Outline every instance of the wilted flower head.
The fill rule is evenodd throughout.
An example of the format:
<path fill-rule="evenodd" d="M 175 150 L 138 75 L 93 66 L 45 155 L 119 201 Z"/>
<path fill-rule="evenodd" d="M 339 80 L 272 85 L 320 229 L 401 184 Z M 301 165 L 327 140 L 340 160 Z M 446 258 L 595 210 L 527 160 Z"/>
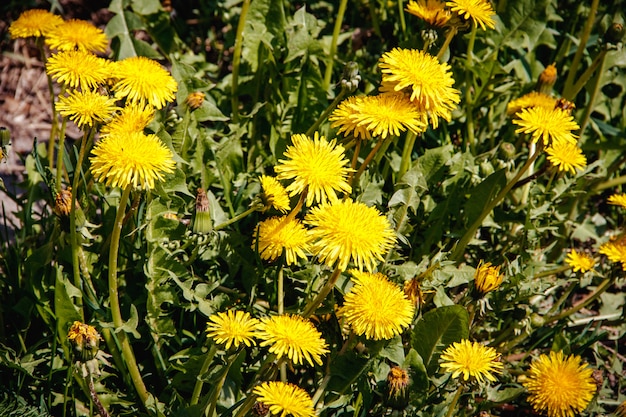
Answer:
<path fill-rule="evenodd" d="M 195 110 L 201 107 L 203 102 L 205 98 L 205 94 L 202 92 L 192 92 L 187 96 L 186 101 L 187 104 L 191 110 Z"/>
<path fill-rule="evenodd" d="M 452 12 L 454 12 L 463 17 L 464 19 L 473 21 L 475 25 L 480 25 L 484 31 L 488 27 L 495 30 L 495 22 L 493 18 L 495 11 L 488 0 L 453 0 L 446 2 L 446 5 L 450 7 Z"/>
<path fill-rule="evenodd" d="M 195 211 L 192 225 L 192 229 L 194 233 L 204 234 L 212 231 L 213 229 L 212 217 L 211 217 L 209 200 L 206 191 L 202 188 L 198 188 L 196 192 Z"/>
<path fill-rule="evenodd" d="M 545 68 L 540 75 L 538 80 L 536 89 L 540 92 L 547 94 L 551 92 L 553 87 L 556 82 L 557 78 L 557 71 L 556 67 L 554 63 L 552 63 Z"/>
<path fill-rule="evenodd" d="M 377 340 L 390 339 L 401 333 L 412 322 L 414 311 L 414 305 L 397 285 L 391 282 L 382 274 L 378 273 L 374 274 L 352 270 L 354 285 L 344 298 L 344 304 L 340 311 L 347 323 L 357 335 L 364 335 L 368 339 Z"/>
<path fill-rule="evenodd" d="M 252 318 L 248 312 L 229 310 L 226 312 L 220 312 L 209 317 L 209 322 L 207 326 L 207 336 L 214 339 L 217 344 L 225 344 L 225 348 L 229 350 L 232 345 L 237 349 L 242 343 L 249 347 L 254 344 L 254 332 L 258 323 L 257 319 Z"/>
<path fill-rule="evenodd" d="M 386 378 L 385 397 L 385 403 L 386 405 L 395 409 L 402 410 L 408 405 L 409 397 L 409 389 L 410 379 L 407 371 L 397 366 L 392 366 Z"/>
<path fill-rule="evenodd" d="M 416 103 L 418 111 L 428 113 L 433 127 L 437 128 L 439 116 L 448 121 L 451 119 L 451 113 L 456 107 L 460 100 L 460 92 L 453 88 L 454 81 L 451 71 L 451 67 L 446 63 L 442 63 L 435 57 L 420 50 L 395 48 L 391 51 L 384 53 L 379 63 L 382 73 L 382 91 L 399 91 L 407 89 L 411 101 Z"/>
<path fill-rule="evenodd" d="M 320 365 L 322 364 L 321 356 L 329 352 L 325 340 L 321 337 L 321 333 L 315 328 L 312 322 L 300 316 L 294 315 L 281 315 L 262 319 L 261 323 L 258 326 L 255 335 L 261 341 L 260 346 L 269 346 L 269 352 L 276 354 L 278 359 L 286 355 L 294 364 L 303 364 L 305 359 L 312 366 L 316 363 Z"/>
<path fill-rule="evenodd" d="M 105 52 L 108 45 L 108 40 L 104 32 L 88 21 L 76 19 L 72 19 L 64 22 L 56 27 L 46 35 L 45 41 L 52 49 L 65 50 L 72 50 L 76 49 L 85 51 L 96 52 Z"/>
<path fill-rule="evenodd" d="M 159 63 L 151 59 L 140 56 L 126 58 L 114 64 L 112 77 L 116 80 L 113 86 L 116 98 L 119 99 L 125 98 L 129 101 L 143 105 L 149 104 L 158 109 L 162 108 L 169 102 L 174 100 L 178 86 L 175 80 L 168 71 L 161 67 Z"/>
<path fill-rule="evenodd" d="M 292 384 L 279 381 L 265 382 L 254 388 L 253 393 L 258 396 L 257 400 L 267 406 L 272 415 L 279 415 L 283 417 L 291 416 L 296 417 L 314 417 L 315 413 L 312 398 L 301 388 Z"/>
<path fill-rule="evenodd" d="M 374 271 L 376 261 L 384 261 L 383 255 L 394 246 L 396 238 L 395 233 L 388 220 L 376 208 L 370 207 L 360 202 L 353 202 L 350 198 L 330 204 L 325 204 L 313 208 L 306 216 L 304 222 L 313 228 L 308 232 L 313 241 L 311 249 L 320 261 L 332 267 L 336 264 L 339 269 L 345 270 L 350 261 L 354 262 L 359 270 Z"/>
<path fill-rule="evenodd" d="M 68 332 L 67 338 L 71 343 L 75 350 L 79 354 L 81 362 L 84 362 L 93 359 L 98 350 L 99 342 L 102 339 L 100 335 L 93 326 L 82 323 L 78 321 L 74 321 Z"/>
<path fill-rule="evenodd" d="M 592 269 L 595 264 L 595 260 L 589 255 L 585 253 L 579 252 L 574 249 L 572 249 L 567 256 L 565 262 L 571 267 L 574 272 L 586 272 Z"/>
<path fill-rule="evenodd" d="M 51 55 L 46 64 L 46 70 L 52 79 L 67 87 L 74 89 L 79 88 L 84 91 L 96 88 L 106 82 L 110 74 L 110 62 L 93 54 L 88 50 L 71 50 L 61 51 Z"/>
<path fill-rule="evenodd" d="M 416 1 L 412 0 L 407 4 L 406 11 L 420 18 L 430 25 L 436 27 L 442 27 L 446 25 L 450 19 L 451 16 L 449 10 L 447 10 L 443 1 L 439 0 L 418 0 Z"/>
<path fill-rule="evenodd" d="M 528 399 L 537 413 L 545 413 L 549 417 L 574 417 L 585 409 L 593 397 L 596 391 L 596 385 L 592 376 L 592 369 L 582 362 L 580 356 L 574 355 L 566 356 L 561 352 L 550 352 L 549 356 L 543 354 L 536 360 L 532 362 L 527 381 L 522 384 L 528 389 L 529 395 Z"/>
<path fill-rule="evenodd" d="M 503 366 L 495 349 L 485 346 L 480 343 L 467 340 L 462 340 L 459 342 L 455 342 L 444 350 L 440 358 L 442 362 L 440 366 L 448 372 L 452 372 L 452 377 L 455 378 L 462 375 L 464 381 L 475 380 L 481 383 L 487 380 L 492 382 L 497 381 L 493 374 L 501 372 Z"/>
<path fill-rule="evenodd" d="M 60 25 L 65 21 L 59 16 L 42 9 L 31 9 L 23 12 L 9 27 L 9 32 L 12 39 L 45 36 L 56 27 Z"/>
<path fill-rule="evenodd" d="M 54 210 L 55 214 L 61 217 L 68 217 L 71 211 L 72 190 L 70 186 L 67 189 L 57 192 L 55 196 L 55 205 Z"/>
<path fill-rule="evenodd" d="M 485 294 L 498 288 L 501 284 L 503 280 L 503 276 L 500 272 L 501 266 L 494 266 L 490 263 L 484 263 L 481 261 L 475 272 L 474 279 L 475 287 L 477 291 L 484 295 Z"/>
<path fill-rule="evenodd" d="M 130 185 L 147 189 L 153 189 L 156 180 L 160 181 L 164 180 L 164 174 L 173 172 L 175 165 L 172 152 L 161 141 L 156 135 L 144 135 L 141 131 L 132 133 L 122 133 L 108 136 L 100 140 L 92 150 L 91 165 L 90 169 L 96 180 L 101 181 L 109 186 L 125 188 Z"/>
<path fill-rule="evenodd" d="M 270 261 L 277 260 L 284 252 L 287 265 L 291 265 L 297 263 L 300 258 L 306 259 L 310 248 L 310 238 L 307 231 L 299 220 L 285 216 L 281 217 L 274 217 L 260 222 L 255 230 L 252 248 L 257 249 L 262 259 Z"/>

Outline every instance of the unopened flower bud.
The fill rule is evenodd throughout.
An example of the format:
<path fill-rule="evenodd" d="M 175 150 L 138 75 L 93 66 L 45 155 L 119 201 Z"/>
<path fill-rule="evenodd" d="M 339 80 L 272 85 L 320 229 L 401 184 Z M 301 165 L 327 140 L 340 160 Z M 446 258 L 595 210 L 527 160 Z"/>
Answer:
<path fill-rule="evenodd" d="M 420 283 L 416 278 L 414 278 L 405 282 L 403 288 L 404 292 L 407 297 L 416 307 L 420 307 L 424 302 L 424 298 Z"/>
<path fill-rule="evenodd" d="M 359 74 L 358 66 L 355 62 L 349 61 L 344 68 L 342 76 L 340 83 L 341 88 L 347 93 L 350 93 L 356 90 L 361 80 L 361 76 Z"/>
<path fill-rule="evenodd" d="M 94 327 L 77 321 L 75 321 L 69 329 L 67 337 L 76 352 L 80 362 L 87 362 L 93 359 L 98 351 L 99 341 L 103 339 Z"/>
<path fill-rule="evenodd" d="M 55 199 L 55 205 L 54 210 L 55 214 L 61 217 L 68 217 L 71 211 L 72 190 L 70 186 L 68 189 L 62 190 L 56 194 Z"/>
<path fill-rule="evenodd" d="M 407 407 L 409 400 L 409 389 L 410 379 L 407 371 L 397 366 L 393 366 L 387 375 L 385 391 L 385 404 L 393 409 L 402 410 Z"/>
<path fill-rule="evenodd" d="M 193 222 L 192 229 L 194 233 L 205 234 L 211 232 L 213 229 L 212 221 L 209 209 L 209 202 L 208 197 L 205 190 L 201 188 L 198 188 L 197 191 L 195 207 L 195 214 Z"/>
<path fill-rule="evenodd" d="M 546 94 L 550 94 L 555 83 L 557 79 L 557 70 L 554 63 L 547 66 L 540 75 L 537 83 L 536 90 L 542 93 Z"/>
<path fill-rule="evenodd" d="M 512 160 L 515 156 L 516 155 L 516 151 L 515 147 L 512 143 L 508 142 L 502 142 L 499 147 L 499 156 L 503 159 L 509 161 L 507 160 Z"/>
<path fill-rule="evenodd" d="M 500 270 L 501 266 L 492 266 L 491 263 L 483 263 L 481 261 L 475 273 L 474 279 L 476 291 L 481 295 L 483 295 L 498 288 L 501 284 L 503 280 L 503 275 L 500 274 Z"/>
<path fill-rule="evenodd" d="M 613 22 L 606 32 L 604 36 L 604 41 L 607 43 L 616 44 L 622 41 L 625 31 L 623 23 Z"/>
<path fill-rule="evenodd" d="M 205 98 L 205 94 L 201 92 L 192 92 L 187 96 L 186 101 L 187 104 L 192 111 L 197 109 L 200 108 Z"/>

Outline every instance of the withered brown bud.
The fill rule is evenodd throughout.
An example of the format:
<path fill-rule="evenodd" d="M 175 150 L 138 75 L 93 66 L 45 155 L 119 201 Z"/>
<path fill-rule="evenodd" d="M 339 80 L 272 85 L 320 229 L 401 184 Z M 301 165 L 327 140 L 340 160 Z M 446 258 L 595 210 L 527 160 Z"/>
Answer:
<path fill-rule="evenodd" d="M 191 110 L 195 110 L 199 108 L 202 104 L 205 98 L 205 94 L 201 92 L 192 92 L 187 96 L 186 101 L 188 105 Z"/>

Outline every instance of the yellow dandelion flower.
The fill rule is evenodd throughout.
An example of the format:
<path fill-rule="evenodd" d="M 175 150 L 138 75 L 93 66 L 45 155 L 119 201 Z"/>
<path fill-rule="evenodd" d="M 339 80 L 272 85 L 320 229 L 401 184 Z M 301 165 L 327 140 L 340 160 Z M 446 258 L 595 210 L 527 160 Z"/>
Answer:
<path fill-rule="evenodd" d="M 149 104 L 158 109 L 162 108 L 169 102 L 173 101 L 178 87 L 175 79 L 157 62 L 148 58 L 139 56 L 140 57 L 130 57 L 120 61 L 116 62 L 113 68 L 113 78 L 116 80 L 113 86 L 115 93 L 115 97 L 119 99 L 125 98 L 132 102 L 136 102 L 140 104 Z"/>
<path fill-rule="evenodd" d="M 329 352 L 325 340 L 321 338 L 321 334 L 310 321 L 300 316 L 294 315 L 280 315 L 262 319 L 261 323 L 257 325 L 257 331 L 255 335 L 260 341 L 260 347 L 270 346 L 268 352 L 276 354 L 278 359 L 286 355 L 294 364 L 303 364 L 305 359 L 312 367 L 314 362 L 320 365 L 322 364 L 321 356 Z"/>
<path fill-rule="evenodd" d="M 76 123 L 77 126 L 81 128 L 88 126 L 92 127 L 96 123 L 102 122 L 108 119 L 118 109 L 115 104 L 115 100 L 107 96 L 103 96 L 97 92 L 88 90 L 84 91 L 75 91 L 70 92 L 68 96 L 61 96 L 55 106 L 60 115 Z"/>
<path fill-rule="evenodd" d="M 384 261 L 383 256 L 394 246 L 396 239 L 395 233 L 389 222 L 376 208 L 370 207 L 360 202 L 353 202 L 351 198 L 331 204 L 325 204 L 313 208 L 305 217 L 305 224 L 312 226 L 309 233 L 314 242 L 311 247 L 312 253 L 318 257 L 320 261 L 332 268 L 337 262 L 337 267 L 341 270 L 346 270 L 348 263 L 352 260 L 360 271 L 364 268 L 370 271 L 374 270 L 376 261 Z"/>
<path fill-rule="evenodd" d="M 187 104 L 191 110 L 195 110 L 201 107 L 203 103 L 205 98 L 205 94 L 202 92 L 197 91 L 189 94 L 185 100 Z"/>
<path fill-rule="evenodd" d="M 261 185 L 263 190 L 262 197 L 263 202 L 264 200 L 266 208 L 273 207 L 280 212 L 285 213 L 290 210 L 290 201 L 287 192 L 280 182 L 275 178 L 270 176 L 262 175 L 260 178 Z"/>
<path fill-rule="evenodd" d="M 389 92 L 391 93 L 384 93 L 374 96 L 364 96 L 354 104 L 355 113 L 350 117 L 357 123 L 359 127 L 363 127 L 369 131 L 373 136 L 379 136 L 384 139 L 388 136 L 398 136 L 407 129 L 415 133 L 420 133 L 426 130 L 428 119 L 427 114 L 418 110 L 418 109 L 409 99 L 404 93 Z"/>
<path fill-rule="evenodd" d="M 626 237 L 622 237 L 617 239 L 612 239 L 608 242 L 604 243 L 599 249 L 599 253 L 607 256 L 610 261 L 614 262 L 618 262 L 622 263 L 623 270 L 626 270 Z"/>
<path fill-rule="evenodd" d="M 74 321 L 68 332 L 67 337 L 69 341 L 72 345 L 80 361 L 85 362 L 93 359 L 98 351 L 99 342 L 103 339 L 94 327 L 78 321 Z"/>
<path fill-rule="evenodd" d="M 52 49 L 65 50 L 72 50 L 77 49 L 87 51 L 104 53 L 108 45 L 108 40 L 105 33 L 88 21 L 76 19 L 71 19 L 57 26 L 47 34 L 45 41 Z"/>
<path fill-rule="evenodd" d="M 338 128 L 337 134 L 351 135 L 358 140 L 371 139 L 371 135 L 369 130 L 363 126 L 362 127 L 354 117 L 358 117 L 358 111 L 359 105 L 363 99 L 363 96 L 351 96 L 341 102 L 331 114 L 328 119 L 331 123 L 331 128 Z"/>
<path fill-rule="evenodd" d="M 101 128 L 100 132 L 100 136 L 103 137 L 111 135 L 142 132 L 154 118 L 155 112 L 155 108 L 149 105 L 146 106 L 133 103 L 127 103 L 112 119 Z"/>
<path fill-rule="evenodd" d="M 466 20 L 472 20 L 475 25 L 480 25 L 484 31 L 488 27 L 495 30 L 495 22 L 493 18 L 495 11 L 488 0 L 453 0 L 446 2 L 446 5 L 450 7 L 452 12 L 454 12 L 461 16 Z"/>
<path fill-rule="evenodd" d="M 340 311 L 343 317 L 357 335 L 364 335 L 368 339 L 375 340 L 390 339 L 401 333 L 407 327 L 411 324 L 413 318 L 415 306 L 398 286 L 388 280 L 385 275 L 378 273 L 374 274 L 355 270 L 351 270 L 355 284 L 349 292 L 344 296 L 344 304 Z"/>
<path fill-rule="evenodd" d="M 427 112 L 430 116 L 433 127 L 437 127 L 437 121 L 440 116 L 449 122 L 451 114 L 460 100 L 460 92 L 453 88 L 454 81 L 449 64 L 439 62 L 437 58 L 420 50 L 396 48 L 382 55 L 379 65 L 382 71 L 383 91 L 389 88 L 398 91 L 408 89 L 410 96 L 410 100 L 417 104 L 418 110 L 422 112 Z"/>
<path fill-rule="evenodd" d="M 156 135 L 145 135 L 141 132 L 110 135 L 100 140 L 92 150 L 91 165 L 90 169 L 96 180 L 104 182 L 107 186 L 125 188 L 130 185 L 147 189 L 154 188 L 155 180 L 162 181 L 165 173 L 173 173 L 175 165 L 172 152 L 161 141 Z"/>
<path fill-rule="evenodd" d="M 545 414 L 549 417 L 574 417 L 585 409 L 593 397 L 597 389 L 592 374 L 592 369 L 586 364 L 581 362 L 580 356 L 574 355 L 565 356 L 562 352 L 550 352 L 550 356 L 542 354 L 537 360 L 532 362 L 528 377 L 528 381 L 523 384 L 529 391 L 528 399 L 536 412 Z"/>
<path fill-rule="evenodd" d="M 306 259 L 309 251 L 310 243 L 310 238 L 307 231 L 299 220 L 286 217 L 274 217 L 260 222 L 254 233 L 253 249 L 257 248 L 262 259 L 270 261 L 277 260 L 284 252 L 287 265 L 297 264 L 299 258 Z"/>
<path fill-rule="evenodd" d="M 12 39 L 45 36 L 64 22 L 61 17 L 43 9 L 31 9 L 23 12 L 9 27 L 9 32 Z"/>
<path fill-rule="evenodd" d="M 209 321 L 207 325 L 207 336 L 213 339 L 219 344 L 225 344 L 225 348 L 229 350 L 232 345 L 237 349 L 242 343 L 249 347 L 255 344 L 253 337 L 258 323 L 257 319 L 252 318 L 248 312 L 229 310 L 226 312 L 219 312 L 209 317 Z"/>
<path fill-rule="evenodd" d="M 622 208 L 626 208 L 626 194 L 622 193 L 623 194 L 615 194 L 610 196 L 608 200 L 609 204 L 621 206 Z"/>
<path fill-rule="evenodd" d="M 280 417 L 286 417 L 290 415 L 294 417 L 314 417 L 315 413 L 312 398 L 301 388 L 292 384 L 279 381 L 270 381 L 262 384 L 254 388 L 253 393 L 258 396 L 257 400 L 269 407 L 269 412 L 273 415 L 280 415 Z"/>
<path fill-rule="evenodd" d="M 539 92 L 533 91 L 518 98 L 512 101 L 507 104 L 507 114 L 512 115 L 525 108 L 536 107 L 542 107 L 548 109 L 554 109 L 557 103 L 557 99 L 555 97 Z"/>
<path fill-rule="evenodd" d="M 615 415 L 618 417 L 626 417 L 626 401 L 623 401 L 617 408 L 615 411 Z"/>
<path fill-rule="evenodd" d="M 513 123 L 522 126 L 516 130 L 516 133 L 524 133 L 531 134 L 534 143 L 541 139 L 545 147 L 554 142 L 570 142 L 575 144 L 577 141 L 576 136 L 571 132 L 579 129 L 578 125 L 567 111 L 557 108 L 550 109 L 541 107 L 524 108 L 517 113 Z"/>
<path fill-rule="evenodd" d="M 50 77 L 66 87 L 74 89 L 79 88 L 83 90 L 94 89 L 99 85 L 105 84 L 110 74 L 110 62 L 87 51 L 81 50 L 68 50 L 52 54 L 48 60 L 46 66 L 46 71 Z"/>
<path fill-rule="evenodd" d="M 572 249 L 567 256 L 565 260 L 567 264 L 571 267 L 574 272 L 586 272 L 592 269 L 595 264 L 595 260 L 589 255 Z"/>
<path fill-rule="evenodd" d="M 477 342 L 472 342 L 468 340 L 462 340 L 459 342 L 455 342 L 444 350 L 440 358 L 442 362 L 440 366 L 448 372 L 452 372 L 452 377 L 456 378 L 462 374 L 465 382 L 471 378 L 481 383 L 487 380 L 493 382 L 497 380 L 493 373 L 501 373 L 503 365 L 499 360 L 499 356 L 495 349 L 490 347 L 485 346 Z"/>
<path fill-rule="evenodd" d="M 451 18 L 451 14 L 445 7 L 445 3 L 440 0 L 416 0 L 418 1 L 410 0 L 405 10 L 409 13 L 414 15 L 423 20 L 430 25 L 436 27 L 442 27 L 446 25 Z"/>
<path fill-rule="evenodd" d="M 474 279 L 475 287 L 480 293 L 485 294 L 498 288 L 501 284 L 503 280 L 503 276 L 500 272 L 501 266 L 494 266 L 490 263 L 484 263 L 481 261 L 475 272 Z"/>
<path fill-rule="evenodd" d="M 583 154 L 581 149 L 574 143 L 570 142 L 557 141 L 552 143 L 545 151 L 548 154 L 547 159 L 551 162 L 553 166 L 557 167 L 559 171 L 568 171 L 575 175 L 577 169 L 583 169 L 586 165 L 586 158 Z"/>
<path fill-rule="evenodd" d="M 338 199 L 337 192 L 350 193 L 351 187 L 347 181 L 348 174 L 353 170 L 347 167 L 349 160 L 345 158 L 344 147 L 337 144 L 335 139 L 328 142 L 325 137 L 320 135 L 316 132 L 314 138 L 312 139 L 303 134 L 292 135 L 292 141 L 293 145 L 288 147 L 284 154 L 287 159 L 281 159 L 275 167 L 278 180 L 294 180 L 286 189 L 290 196 L 306 193 L 306 205 L 310 206 L 315 203 L 322 203 L 328 200 L 334 201 Z"/>

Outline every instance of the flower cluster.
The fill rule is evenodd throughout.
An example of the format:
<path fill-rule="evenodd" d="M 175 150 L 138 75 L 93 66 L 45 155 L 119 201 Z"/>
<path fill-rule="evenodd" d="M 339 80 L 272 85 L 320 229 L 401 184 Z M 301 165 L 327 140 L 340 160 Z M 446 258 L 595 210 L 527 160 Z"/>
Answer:
<path fill-rule="evenodd" d="M 406 10 L 410 13 L 425 21 L 429 25 L 438 28 L 444 27 L 449 24 L 453 13 L 465 20 L 471 21 L 475 25 L 480 25 L 483 30 L 495 28 L 495 22 L 493 18 L 495 12 L 488 0 L 455 0 L 451 1 L 431 0 L 411 0 L 408 4 Z"/>

